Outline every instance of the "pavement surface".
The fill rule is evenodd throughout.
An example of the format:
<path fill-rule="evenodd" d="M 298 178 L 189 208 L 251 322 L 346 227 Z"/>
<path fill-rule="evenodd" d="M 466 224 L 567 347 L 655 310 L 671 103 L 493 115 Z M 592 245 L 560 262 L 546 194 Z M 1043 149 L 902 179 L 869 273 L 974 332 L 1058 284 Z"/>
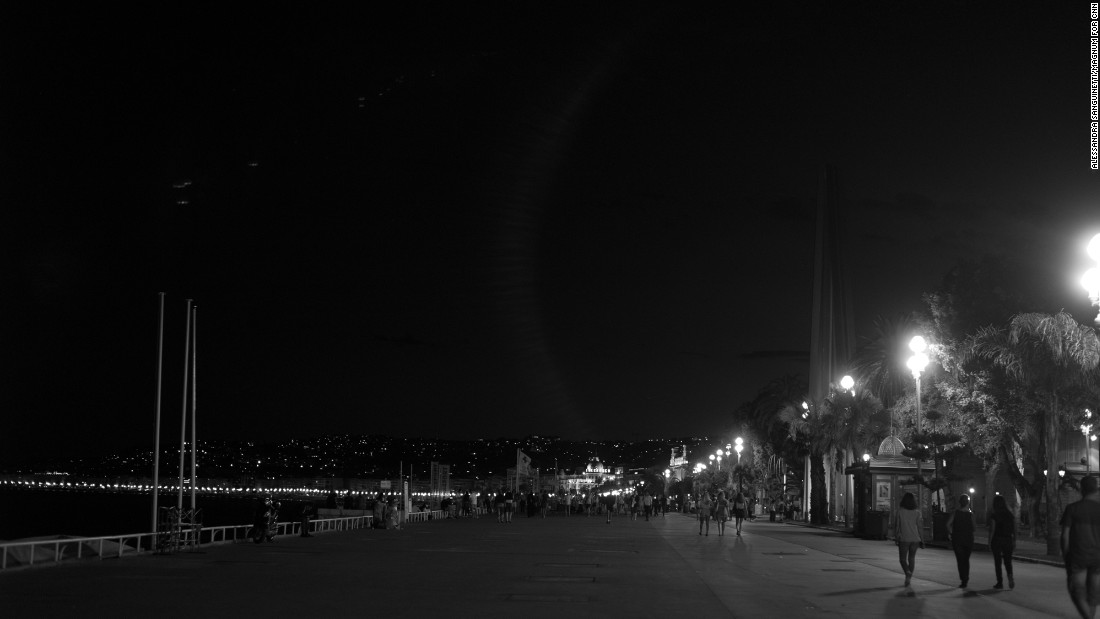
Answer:
<path fill-rule="evenodd" d="M 1018 560 L 1015 565 L 1016 590 L 996 590 L 992 556 L 979 550 L 971 559 L 971 589 L 960 589 L 954 553 L 944 546 L 919 550 L 912 587 L 905 588 L 895 545 L 890 541 L 858 539 L 843 531 L 762 520 L 746 523 L 742 537 L 734 536 L 732 523 L 722 537 L 713 524 L 705 537 L 691 515 L 671 514 L 634 521 L 624 517 L 552 516 L 546 519 L 519 517 L 504 525 L 489 517 L 410 524 L 403 530 L 356 530 L 319 533 L 310 538 L 280 537 L 272 544 L 222 544 L 171 555 L 149 555 L 101 561 L 93 560 L 0 573 L 0 617 L 129 617 L 378 616 L 382 613 L 404 616 L 495 617 L 731 617 L 995 617 L 999 618 L 1077 617 L 1065 590 L 1065 573 L 1058 565 Z"/>

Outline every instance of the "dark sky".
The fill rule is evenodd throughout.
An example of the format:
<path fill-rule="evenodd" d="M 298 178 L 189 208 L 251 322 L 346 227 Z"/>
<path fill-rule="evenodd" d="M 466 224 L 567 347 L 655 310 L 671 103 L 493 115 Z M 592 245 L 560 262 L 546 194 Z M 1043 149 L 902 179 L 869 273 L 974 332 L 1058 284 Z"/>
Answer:
<path fill-rule="evenodd" d="M 1031 4 L 890 2 L 836 7 L 702 10 L 666 3 L 498 3 L 358 9 L 179 7 L 174 13 L 6 5 L 0 18 L 0 180 L 0 313 L 0 453 L 17 458 L 46 449 L 73 453 L 153 443 L 157 292 L 168 293 L 163 441 L 178 441 L 185 298 L 198 303 L 198 401 L 200 437 L 264 441 L 337 432 L 464 438 L 549 434 L 571 439 L 641 439 L 727 431 L 730 412 L 773 377 L 805 369 L 804 360 L 751 353 L 808 349 L 815 205 L 820 167 L 831 162 L 840 172 L 857 331 L 865 331 L 874 315 L 915 310 L 956 260 L 992 251 L 1013 254 L 1046 289 L 1053 310 L 1082 305 L 1083 242 L 1100 229 L 1098 174 L 1089 169 L 1088 3 Z"/>

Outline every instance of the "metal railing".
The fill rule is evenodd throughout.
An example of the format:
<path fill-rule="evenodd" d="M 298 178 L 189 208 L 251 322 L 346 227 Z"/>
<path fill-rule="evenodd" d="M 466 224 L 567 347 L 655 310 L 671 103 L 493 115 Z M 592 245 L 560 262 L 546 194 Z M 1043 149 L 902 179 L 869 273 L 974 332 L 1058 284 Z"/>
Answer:
<path fill-rule="evenodd" d="M 0 571 L 91 558 L 118 558 L 152 552 L 171 552 L 186 549 L 193 550 L 203 545 L 250 542 L 249 533 L 253 525 L 197 527 L 196 545 L 165 544 L 165 532 L 159 532 L 95 537 L 73 537 L 0 543 Z M 373 514 L 357 516 L 317 519 L 311 520 L 311 532 L 345 531 L 373 527 Z M 415 523 L 446 519 L 446 513 L 440 510 L 412 512 L 405 515 L 405 523 Z M 277 522 L 278 535 L 301 535 L 301 521 Z"/>
<path fill-rule="evenodd" d="M 68 537 L 44 540 L 34 540 L 0 543 L 0 571 L 9 569 L 59 563 L 66 561 L 94 558 L 115 558 L 165 550 L 163 542 L 164 533 L 140 533 L 134 534 L 93 537 Z M 198 530 L 198 546 L 206 544 L 241 543 L 251 541 L 248 535 L 253 525 L 230 525 L 226 526 L 203 527 Z M 373 523 L 373 515 L 312 520 L 312 532 L 344 531 L 355 529 L 370 528 Z M 301 533 L 301 522 L 295 521 L 277 523 L 278 535 L 295 535 Z"/>
<path fill-rule="evenodd" d="M 155 532 L 128 535 L 76 538 L 60 538 L 49 540 L 38 540 L 19 542 L 11 542 L 0 544 L 0 570 L 24 566 L 28 567 L 44 563 L 59 563 L 64 560 L 71 560 L 96 557 L 101 559 L 105 557 L 119 558 L 125 555 L 136 554 L 152 550 L 158 536 Z"/>

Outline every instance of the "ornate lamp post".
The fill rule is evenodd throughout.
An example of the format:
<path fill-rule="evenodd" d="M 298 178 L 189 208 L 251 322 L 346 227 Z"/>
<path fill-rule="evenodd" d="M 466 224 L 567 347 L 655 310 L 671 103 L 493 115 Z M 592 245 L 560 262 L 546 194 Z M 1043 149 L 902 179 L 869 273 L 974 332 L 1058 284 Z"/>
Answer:
<path fill-rule="evenodd" d="M 1086 423 L 1081 424 L 1080 427 L 1085 439 L 1085 451 L 1083 460 L 1086 468 L 1086 476 L 1091 475 L 1091 466 L 1089 454 L 1090 448 L 1089 444 L 1090 440 L 1090 435 L 1092 424 L 1088 422 L 1091 421 L 1091 410 L 1085 408 Z"/>
<path fill-rule="evenodd" d="M 853 477 L 848 477 L 844 485 L 848 496 L 845 500 L 842 495 L 839 502 L 843 507 L 844 513 L 844 520 L 847 525 L 848 521 L 848 515 L 857 508 L 854 502 L 853 497 L 855 490 L 855 481 Z M 854 399 L 855 395 L 854 387 L 855 383 L 854 379 L 850 375 L 846 375 L 841 378 L 840 383 L 841 388 L 846 392 Z M 845 460 L 842 464 L 846 467 L 854 462 L 854 458 L 853 451 L 850 444 L 845 444 L 844 449 Z M 849 423 L 851 423 L 851 407 L 852 401 L 849 401 L 849 405 L 845 407 L 849 418 Z M 852 462 L 847 459 L 852 457 Z"/>
<path fill-rule="evenodd" d="M 858 515 L 856 519 L 856 528 L 855 535 L 862 536 L 866 534 L 866 527 L 867 513 L 869 510 L 868 501 L 871 485 L 869 462 L 871 458 L 870 454 L 865 452 L 862 456 L 863 471 L 860 475 L 859 487 L 856 491 L 857 497 L 857 501 L 856 510 Z"/>
<path fill-rule="evenodd" d="M 741 437 L 737 437 L 734 442 L 734 451 L 736 451 L 738 466 L 740 465 L 741 454 L 744 448 L 743 444 L 744 442 Z M 742 492 L 743 478 L 742 472 L 739 467 L 738 471 L 738 492 Z"/>
<path fill-rule="evenodd" d="M 911 370 L 916 382 L 916 415 L 917 419 L 916 428 L 917 435 L 921 434 L 922 430 L 921 407 L 921 375 L 929 361 L 925 352 L 927 345 L 923 337 L 918 335 L 912 338 L 908 346 L 914 353 L 907 362 L 907 367 Z M 922 459 L 917 457 L 917 477 L 922 478 L 921 465 Z M 917 505 L 919 511 L 921 507 L 921 497 L 922 493 L 918 487 L 917 498 Z"/>

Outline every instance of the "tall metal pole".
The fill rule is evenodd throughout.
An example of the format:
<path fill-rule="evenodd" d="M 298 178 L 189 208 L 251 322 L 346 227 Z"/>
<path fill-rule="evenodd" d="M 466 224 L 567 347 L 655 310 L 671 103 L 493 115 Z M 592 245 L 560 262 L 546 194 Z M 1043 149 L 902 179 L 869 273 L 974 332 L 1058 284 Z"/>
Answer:
<path fill-rule="evenodd" d="M 192 299 L 187 299 L 187 325 L 185 337 L 185 360 L 183 376 L 183 398 L 181 418 L 181 427 L 179 453 L 179 471 L 177 508 L 182 511 L 183 505 L 183 487 L 184 479 L 186 426 L 187 416 L 188 387 L 190 354 L 190 345 L 191 313 Z"/>
<path fill-rule="evenodd" d="M 921 418 L 921 380 L 919 371 L 914 371 L 914 376 L 916 380 L 916 405 L 917 427 L 917 436 L 921 434 L 922 419 Z M 921 466 L 922 460 L 922 455 L 918 455 L 917 462 L 917 476 L 918 480 L 917 495 L 917 508 L 919 513 L 921 513 L 921 501 L 922 493 L 920 485 L 920 480 L 922 476 Z"/>
<path fill-rule="evenodd" d="M 159 311 L 156 382 L 155 419 L 154 459 L 153 468 L 153 494 L 152 498 L 151 531 L 156 532 L 158 528 L 159 461 L 160 449 L 162 384 L 164 316 L 165 292 L 159 292 Z"/>
<path fill-rule="evenodd" d="M 192 347 L 191 386 L 192 392 L 191 405 L 191 509 L 193 514 L 196 507 L 196 492 L 197 476 L 196 459 L 197 443 L 196 432 L 197 372 L 197 305 L 191 311 L 191 337 Z"/>
<path fill-rule="evenodd" d="M 1091 465 L 1089 455 L 1089 432 L 1091 429 L 1090 425 L 1085 427 L 1087 428 L 1083 431 L 1085 443 L 1085 457 L 1086 473 L 1086 477 L 1090 475 L 1091 471 Z"/>

